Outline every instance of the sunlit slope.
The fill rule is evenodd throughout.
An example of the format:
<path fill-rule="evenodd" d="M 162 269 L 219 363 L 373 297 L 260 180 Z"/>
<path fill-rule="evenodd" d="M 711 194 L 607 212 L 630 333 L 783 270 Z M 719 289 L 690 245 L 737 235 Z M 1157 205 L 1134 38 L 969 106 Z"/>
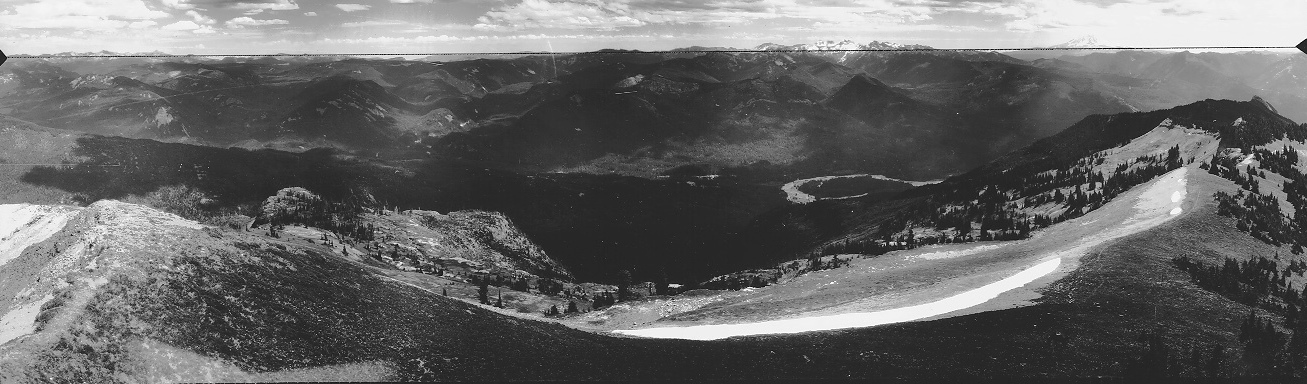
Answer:
<path fill-rule="evenodd" d="M 684 328 L 659 328 L 621 333 L 653 337 L 715 338 L 755 334 L 786 333 L 877 325 L 930 318 L 968 310 L 977 306 L 992 308 L 1025 305 L 1049 284 L 1075 269 L 1087 251 L 1106 242 L 1152 228 L 1183 213 L 1189 168 L 1181 168 L 1127 193 L 1088 215 L 1059 224 L 1038 232 L 1030 239 L 1020 241 L 926 247 L 868 259 L 857 259 L 848 267 L 806 274 L 788 282 L 761 288 L 714 303 L 698 310 L 673 316 L 660 322 L 670 326 L 710 324 L 737 324 L 733 326 L 704 326 Z"/>
<path fill-rule="evenodd" d="M 1186 273 L 1176 268 L 1171 259 L 1184 254 L 1207 263 L 1219 263 L 1225 256 L 1243 260 L 1252 255 L 1278 255 L 1283 263 L 1293 258 L 1286 247 L 1272 247 L 1236 230 L 1234 220 L 1216 215 L 1217 205 L 1211 197 L 1216 191 L 1232 192 L 1240 187 L 1207 173 L 1186 171 L 1186 192 L 1181 212 L 1150 229 L 1132 233 L 1088 249 L 1076 260 L 1077 268 L 1068 274 L 1055 273 L 1042 280 L 981 306 L 924 321 L 792 335 L 742 337 L 727 340 L 781 344 L 791 340 L 811 340 L 833 350 L 859 350 L 865 363 L 873 366 L 887 362 L 895 366 L 945 370 L 956 368 L 979 377 L 1078 376 L 1120 376 L 1147 353 L 1148 343 L 1143 336 L 1157 335 L 1170 350 L 1172 362 L 1166 370 L 1173 376 L 1238 375 L 1248 374 L 1238 334 L 1240 324 L 1251 308 L 1197 287 Z M 992 246 L 922 249 L 913 252 L 918 264 L 929 260 L 957 260 L 996 250 Z M 1209 371 L 1212 348 L 1224 349 L 1216 371 Z M 1195 363 L 1188 358 L 1195 348 L 1203 359 Z M 743 293 L 764 302 L 766 296 Z M 739 309 L 748 304 L 738 299 Z M 1253 310 L 1264 317 L 1264 310 Z"/>
<path fill-rule="evenodd" d="M 1244 260 L 1251 255 L 1278 255 L 1287 261 L 1288 249 L 1272 247 L 1236 230 L 1233 220 L 1216 215 L 1216 204 L 1210 197 L 1217 191 L 1230 192 L 1238 187 L 1229 182 L 1202 172 L 1189 172 L 1184 213 L 1147 231 L 1123 237 L 1092 249 L 1079 259 L 1080 267 L 1042 291 L 1036 305 L 1007 308 L 935 320 L 827 333 L 822 339 L 839 346 L 850 345 L 845 340 L 856 339 L 887 351 L 924 349 L 918 364 L 940 367 L 959 366 L 977 376 L 1120 376 L 1148 352 L 1147 335 L 1158 335 L 1171 352 L 1168 374 L 1175 376 L 1243 375 L 1246 360 L 1238 336 L 1240 322 L 1249 315 L 1250 308 L 1195 286 L 1186 273 L 1176 268 L 1170 259 L 1184 254 L 1213 264 L 1228 256 Z M 1224 355 L 1213 374 L 1208 368 L 1212 348 L 1222 348 Z M 1202 360 L 1194 362 L 1189 358 L 1196 348 Z"/>

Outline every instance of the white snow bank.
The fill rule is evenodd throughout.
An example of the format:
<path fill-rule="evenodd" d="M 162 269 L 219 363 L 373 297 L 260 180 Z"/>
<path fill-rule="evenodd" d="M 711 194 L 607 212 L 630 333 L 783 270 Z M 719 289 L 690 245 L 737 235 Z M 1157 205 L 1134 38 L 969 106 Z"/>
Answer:
<path fill-rule="evenodd" d="M 1248 154 L 1238 165 L 1242 166 L 1246 166 L 1251 164 L 1252 162 L 1256 160 L 1255 153 L 1251 154 Z"/>
<path fill-rule="evenodd" d="M 61 230 L 79 209 L 71 207 L 34 205 L 30 204 L 2 204 L 0 208 L 0 266 L 19 256 L 25 249 L 34 244 L 44 241 L 54 234 Z"/>
<path fill-rule="evenodd" d="M 669 338 L 699 340 L 713 340 L 738 336 L 769 334 L 785 334 L 864 327 L 917 320 L 944 314 L 978 305 L 988 301 L 1007 291 L 1020 287 L 1056 270 L 1061 262 L 1059 257 L 1040 263 L 999 281 L 934 302 L 912 306 L 880 311 L 800 318 L 741 324 L 726 324 L 683 327 L 669 327 L 634 330 L 620 330 L 614 332 L 628 335 L 653 338 Z"/>
<path fill-rule="evenodd" d="M 970 255 L 982 252 L 992 251 L 1001 248 L 1006 247 L 1012 243 L 1004 243 L 981 245 L 968 248 L 943 251 L 930 252 L 912 256 L 912 258 L 916 258 L 930 260 L 948 259 L 957 257 Z"/>
<path fill-rule="evenodd" d="M 2 317 L 0 317 L 0 345 L 8 342 L 21 336 L 29 334 L 35 331 L 35 323 L 40 311 L 40 307 L 54 297 L 48 295 L 41 299 L 24 305 L 18 306 L 10 310 Z"/>

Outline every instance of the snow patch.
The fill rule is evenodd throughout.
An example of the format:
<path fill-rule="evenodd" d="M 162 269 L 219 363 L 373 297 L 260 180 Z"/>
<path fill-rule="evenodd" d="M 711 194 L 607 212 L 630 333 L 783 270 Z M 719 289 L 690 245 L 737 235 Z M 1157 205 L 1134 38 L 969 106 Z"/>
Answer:
<path fill-rule="evenodd" d="M 1241 166 L 1246 166 L 1251 164 L 1255 159 L 1255 153 L 1252 153 L 1248 155 L 1238 164 Z"/>
<path fill-rule="evenodd" d="M 987 302 L 1002 293 L 1028 284 L 1056 270 L 1062 261 L 1059 257 L 1043 262 L 996 282 L 937 301 L 913 306 L 878 311 L 780 320 L 741 324 L 723 324 L 681 327 L 667 327 L 636 330 L 619 330 L 614 333 L 651 338 L 668 338 L 698 340 L 716 340 L 730 337 L 767 334 L 787 334 L 864 327 L 918 320 L 964 309 Z"/>
<path fill-rule="evenodd" d="M 1012 243 L 998 243 L 1000 244 L 982 245 L 964 249 L 932 252 L 909 256 L 913 258 L 931 260 L 948 259 L 963 256 L 970 255 L 986 251 L 989 251 L 1005 247 Z"/>
<path fill-rule="evenodd" d="M 51 295 L 47 295 L 40 299 L 26 304 L 13 307 L 0 319 L 0 346 L 19 337 L 35 332 L 35 322 L 40 312 L 40 307 L 53 298 Z"/>
<path fill-rule="evenodd" d="M 637 74 L 637 75 L 624 79 L 618 82 L 615 86 L 618 88 L 626 88 L 634 86 L 638 84 L 643 81 L 644 77 L 642 74 Z"/>
<path fill-rule="evenodd" d="M 162 126 L 169 124 L 174 121 L 174 117 L 168 111 L 167 107 L 160 107 L 156 113 L 154 117 L 157 126 L 161 127 Z"/>
<path fill-rule="evenodd" d="M 68 222 L 80 209 L 70 207 L 48 206 L 25 204 L 5 204 L 0 206 L 0 266 L 19 256 L 27 247 L 44 241 L 54 234 L 63 229 Z"/>

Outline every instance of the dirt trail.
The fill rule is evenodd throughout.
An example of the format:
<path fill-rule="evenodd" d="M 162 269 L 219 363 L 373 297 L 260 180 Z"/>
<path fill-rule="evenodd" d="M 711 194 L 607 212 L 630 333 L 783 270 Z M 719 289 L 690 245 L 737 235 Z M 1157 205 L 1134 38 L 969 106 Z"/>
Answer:
<path fill-rule="evenodd" d="M 787 283 L 763 288 L 729 300 L 721 305 L 676 317 L 664 324 L 686 325 L 615 331 L 620 334 L 643 337 L 710 340 L 736 336 L 793 333 L 861 327 L 935 318 L 1029 304 L 1029 300 L 1039 296 L 1039 291 L 1078 267 L 1080 257 L 1101 244 L 1154 227 L 1184 212 L 1187 167 L 1164 174 L 1145 187 L 1133 190 L 1090 214 L 1041 231 L 1030 239 L 1012 242 L 931 247 L 857 261 L 851 268 L 811 273 Z"/>

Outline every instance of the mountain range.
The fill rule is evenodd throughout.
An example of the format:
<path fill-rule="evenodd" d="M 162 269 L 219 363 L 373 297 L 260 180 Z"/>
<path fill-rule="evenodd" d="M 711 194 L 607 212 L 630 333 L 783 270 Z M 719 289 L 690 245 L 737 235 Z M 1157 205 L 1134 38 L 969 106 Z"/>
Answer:
<path fill-rule="evenodd" d="M 833 42 L 791 46 L 763 45 L 754 52 L 607 52 L 438 62 L 348 59 L 22 61 L 0 80 L 0 236 L 0 381 L 28 382 L 56 376 L 71 381 L 467 380 L 762 379 L 1107 377 L 1148 380 L 1185 377 L 1294 379 L 1307 372 L 1305 218 L 1307 126 L 1296 122 L 1303 94 L 1290 88 L 1297 58 L 1255 53 L 1104 52 L 1027 60 L 992 52 L 940 51 L 922 46 Z M 819 324 L 780 331 L 733 331 L 797 325 L 806 319 Z M 982 297 L 978 302 L 935 312 L 923 309 Z"/>
<path fill-rule="evenodd" d="M 1292 61 L 1275 55 L 1119 52 L 1029 61 L 993 52 L 934 50 L 927 46 L 831 41 L 797 45 L 764 44 L 752 52 L 687 54 L 634 52 L 529 56 L 437 62 L 381 59 L 261 58 L 257 59 L 69 58 L 27 59 L 11 65 L 0 86 L 0 112 L 53 128 L 223 147 L 268 148 L 299 151 L 323 147 L 407 157 L 443 156 L 496 164 L 499 168 L 533 172 L 578 170 L 649 177 L 686 164 L 707 164 L 715 168 L 739 167 L 764 161 L 779 170 L 817 176 L 844 171 L 878 173 L 906 179 L 928 180 L 962 172 L 1050 134 L 1088 114 L 1165 108 L 1208 97 L 1243 99 L 1258 95 L 1277 104 L 1300 102 L 1302 87 L 1292 86 Z M 830 99 L 848 85 L 850 91 L 903 95 L 893 103 L 872 101 L 851 115 L 844 100 L 837 109 Z M 579 150 L 557 153 L 557 141 L 577 142 Z M 905 130 L 885 125 L 908 119 L 921 126 Z M 907 130 L 940 139 L 897 137 Z M 858 75 L 876 80 L 872 91 Z M 911 156 L 922 150 L 939 152 L 933 156 Z"/>

